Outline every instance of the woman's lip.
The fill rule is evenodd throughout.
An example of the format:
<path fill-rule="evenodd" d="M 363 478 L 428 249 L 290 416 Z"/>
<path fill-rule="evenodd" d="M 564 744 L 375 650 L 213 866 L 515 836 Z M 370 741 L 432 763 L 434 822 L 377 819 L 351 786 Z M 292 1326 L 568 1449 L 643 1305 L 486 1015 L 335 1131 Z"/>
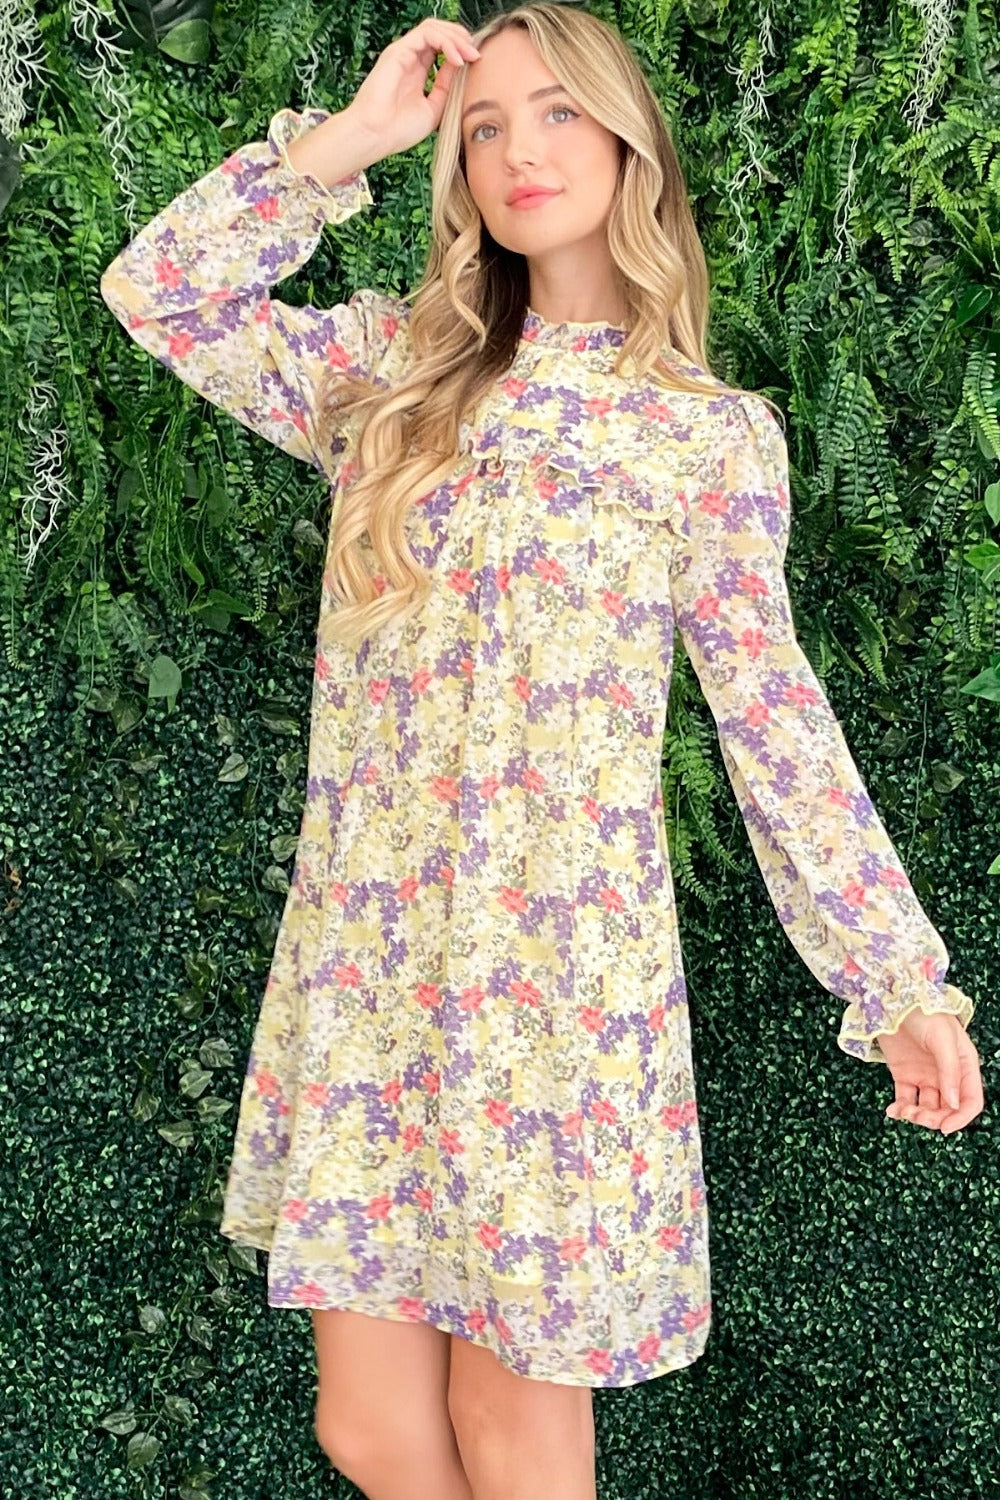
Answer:
<path fill-rule="evenodd" d="M 509 206 L 515 209 L 533 207 L 557 195 L 557 190 L 542 191 L 525 195 L 513 201 Z"/>

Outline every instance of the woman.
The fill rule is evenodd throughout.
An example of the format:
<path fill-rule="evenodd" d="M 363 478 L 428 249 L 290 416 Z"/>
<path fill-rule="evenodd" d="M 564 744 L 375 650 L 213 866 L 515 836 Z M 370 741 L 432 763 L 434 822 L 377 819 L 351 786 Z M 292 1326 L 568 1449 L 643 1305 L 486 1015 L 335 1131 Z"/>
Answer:
<path fill-rule="evenodd" d="M 318 1437 L 339 1468 L 378 1500 L 508 1496 L 585 1500 L 594 1494 L 592 1387 L 639 1383 L 695 1361 L 707 1344 L 711 1309 L 706 1206 L 686 998 L 658 775 L 676 626 L 713 712 L 728 773 L 779 918 L 812 973 L 847 1004 L 838 1040 L 849 1056 L 888 1063 L 897 1089 L 891 1112 L 932 1128 L 959 1128 L 983 1108 L 969 997 L 943 980 L 949 957 L 908 882 L 795 633 L 782 569 L 791 518 L 783 431 L 763 399 L 712 379 L 704 352 L 709 280 L 678 162 L 657 102 L 625 42 L 602 21 L 565 5 L 527 4 L 478 30 L 430 17 L 389 45 L 343 112 L 280 110 L 263 141 L 244 146 L 165 209 L 107 269 L 101 290 L 134 339 L 212 401 L 330 478 L 335 493 L 318 628 L 307 795 L 296 865 L 246 1074 L 221 1233 L 269 1251 L 268 1303 L 311 1308 L 319 1361 Z M 267 289 L 309 260 L 322 231 L 373 202 L 363 169 L 434 131 L 433 242 L 422 284 L 407 301 L 366 288 L 332 309 L 286 306 Z"/>

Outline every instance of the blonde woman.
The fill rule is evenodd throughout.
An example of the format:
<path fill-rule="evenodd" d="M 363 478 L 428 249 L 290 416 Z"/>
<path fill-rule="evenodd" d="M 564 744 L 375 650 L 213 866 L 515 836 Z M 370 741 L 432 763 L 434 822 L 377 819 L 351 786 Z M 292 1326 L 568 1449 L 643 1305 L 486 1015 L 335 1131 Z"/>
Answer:
<path fill-rule="evenodd" d="M 320 1375 L 315 1430 L 330 1459 L 374 1500 L 592 1500 L 595 1488 L 592 1388 L 644 1382 L 694 1362 L 707 1346 L 711 1312 L 706 1201 L 686 995 L 658 776 L 676 628 L 715 717 L 727 771 L 778 916 L 805 964 L 846 1006 L 837 1041 L 853 1059 L 888 1063 L 896 1088 L 889 1112 L 933 1129 L 958 1129 L 983 1108 L 970 998 L 944 980 L 949 954 L 919 904 L 795 634 L 783 569 L 791 516 L 783 427 L 764 399 L 713 378 L 704 351 L 709 283 L 679 164 L 657 101 L 623 38 L 582 9 L 540 2 L 497 15 L 477 31 L 430 17 L 388 45 L 345 110 L 279 111 L 264 140 L 244 146 L 168 205 L 107 269 L 101 290 L 134 339 L 197 391 L 329 479 L 334 503 L 318 621 L 307 796 L 294 874 L 246 1072 L 221 1234 L 267 1251 L 269 1305 L 311 1309 Z M 285 305 L 269 289 L 308 261 L 322 233 L 373 202 L 364 169 L 434 132 L 432 244 L 422 284 L 406 299 L 363 288 L 334 308 Z"/>

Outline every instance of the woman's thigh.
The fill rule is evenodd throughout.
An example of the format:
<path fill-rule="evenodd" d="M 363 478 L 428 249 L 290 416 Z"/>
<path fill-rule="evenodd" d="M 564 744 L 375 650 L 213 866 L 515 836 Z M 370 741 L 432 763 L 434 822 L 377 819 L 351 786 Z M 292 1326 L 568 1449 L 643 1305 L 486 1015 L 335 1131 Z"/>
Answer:
<path fill-rule="evenodd" d="M 391 1320 L 340 1309 L 312 1309 L 313 1325 L 317 1356 L 318 1382 L 315 1424 L 317 1439 L 339 1469 L 348 1474 L 368 1466 L 373 1454 L 399 1449 L 417 1454 L 454 1451 L 454 1436 L 447 1407 L 451 1335 L 426 1324 Z"/>
<path fill-rule="evenodd" d="M 488 1349 L 453 1336 L 448 1398 L 449 1410 L 463 1464 L 477 1495 L 504 1494 L 506 1486 L 517 1485 L 519 1493 L 548 1496 L 550 1500 L 562 1500 L 563 1496 L 588 1500 L 595 1494 L 595 1436 L 592 1388 L 526 1378 L 507 1369 Z"/>

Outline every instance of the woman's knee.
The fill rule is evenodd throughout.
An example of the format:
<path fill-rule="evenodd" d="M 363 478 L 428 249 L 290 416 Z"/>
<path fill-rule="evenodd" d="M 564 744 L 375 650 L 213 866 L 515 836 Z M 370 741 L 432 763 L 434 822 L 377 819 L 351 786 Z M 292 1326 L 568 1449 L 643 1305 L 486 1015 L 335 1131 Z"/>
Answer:
<path fill-rule="evenodd" d="M 593 1389 L 533 1379 L 512 1373 L 489 1351 L 466 1340 L 453 1339 L 448 1400 L 449 1412 L 464 1466 L 475 1489 L 481 1486 L 484 1493 L 492 1493 L 492 1487 L 507 1471 L 516 1472 L 526 1459 L 544 1487 L 543 1473 L 564 1476 L 569 1494 L 588 1493 L 594 1461 Z"/>
<path fill-rule="evenodd" d="M 318 1443 L 336 1468 L 356 1483 L 389 1455 L 395 1462 L 408 1451 L 415 1452 L 450 1435 L 447 1400 L 450 1349 L 449 1335 L 428 1325 L 379 1318 L 346 1310 L 314 1309 L 313 1322 L 317 1356 L 318 1386 L 313 1426 Z"/>

